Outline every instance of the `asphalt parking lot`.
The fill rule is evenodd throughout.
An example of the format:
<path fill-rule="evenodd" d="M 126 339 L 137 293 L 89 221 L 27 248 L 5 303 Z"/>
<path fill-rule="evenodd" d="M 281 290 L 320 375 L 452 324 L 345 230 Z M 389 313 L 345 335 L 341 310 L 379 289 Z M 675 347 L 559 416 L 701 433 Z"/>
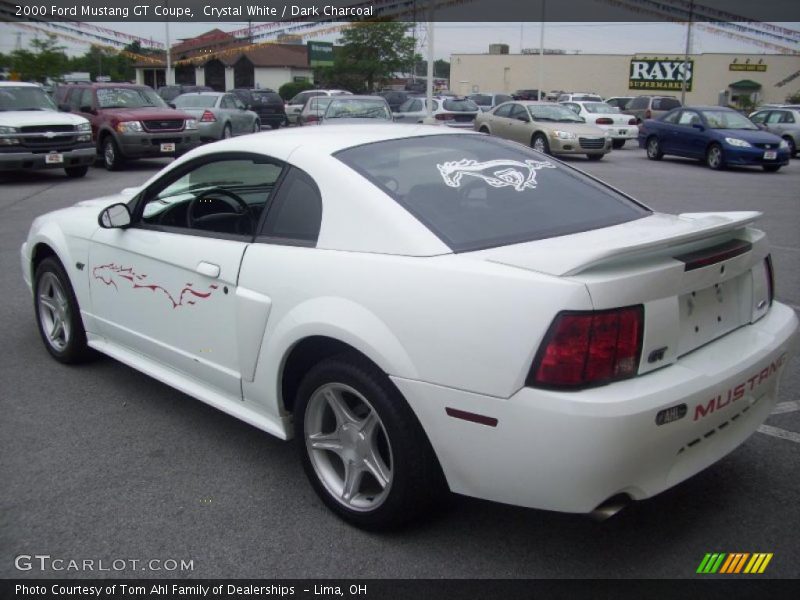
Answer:
<path fill-rule="evenodd" d="M 293 447 L 107 358 L 82 367 L 66 367 L 50 359 L 37 336 L 30 297 L 20 275 L 19 248 L 34 217 L 48 211 L 141 183 L 169 161 L 139 161 L 118 174 L 93 167 L 85 179 L 69 180 L 59 171 L 0 176 L 0 257 L 5 291 L 0 316 L 6 351 L 0 369 L 0 577 L 100 576 L 263 577 L 419 578 L 692 577 L 706 552 L 769 552 L 775 554 L 763 578 L 800 576 L 800 358 L 788 363 L 777 410 L 760 432 L 715 466 L 653 499 L 636 503 L 602 524 L 585 517 L 524 509 L 457 497 L 446 512 L 427 523 L 390 534 L 365 533 L 340 522 L 320 503 L 305 479 Z M 765 212 L 760 224 L 771 239 L 777 281 L 777 298 L 800 311 L 800 159 L 773 175 L 754 168 L 714 172 L 689 159 L 667 158 L 655 164 L 631 143 L 596 163 L 577 157 L 567 162 L 596 175 L 661 212 L 685 212 L 756 209 Z M 63 559 L 193 561 L 193 571 L 144 571 L 139 567 L 109 572 L 17 571 L 14 556 L 44 554 Z"/>

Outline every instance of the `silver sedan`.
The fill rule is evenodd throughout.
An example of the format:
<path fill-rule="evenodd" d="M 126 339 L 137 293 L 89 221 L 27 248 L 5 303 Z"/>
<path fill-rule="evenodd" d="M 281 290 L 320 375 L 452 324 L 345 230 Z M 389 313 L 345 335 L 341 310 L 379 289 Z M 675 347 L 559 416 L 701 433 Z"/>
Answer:
<path fill-rule="evenodd" d="M 234 94 L 218 92 L 199 92 L 183 94 L 177 97 L 173 102 L 174 106 L 181 111 L 189 114 L 197 119 L 200 136 L 203 141 L 214 141 L 240 135 L 261 131 L 261 124 L 257 113 L 250 110 Z"/>

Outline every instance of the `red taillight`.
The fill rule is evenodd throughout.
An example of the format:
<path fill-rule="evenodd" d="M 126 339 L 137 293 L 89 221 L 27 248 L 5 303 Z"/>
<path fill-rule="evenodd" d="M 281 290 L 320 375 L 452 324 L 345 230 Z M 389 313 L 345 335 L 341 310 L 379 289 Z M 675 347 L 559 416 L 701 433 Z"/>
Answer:
<path fill-rule="evenodd" d="M 650 119 L 652 115 L 650 108 L 645 111 L 645 115 L 644 115 L 646 119 Z"/>
<path fill-rule="evenodd" d="M 205 110 L 202 115 L 200 119 L 200 122 L 215 122 L 216 120 L 215 116 L 214 115 L 210 110 Z"/>
<path fill-rule="evenodd" d="M 612 125 L 613 123 L 613 119 L 609 118 L 597 118 L 596 120 L 596 124 L 601 125 Z"/>
<path fill-rule="evenodd" d="M 303 118 L 306 123 L 311 123 L 316 122 L 320 120 L 319 116 L 310 114 Z"/>
<path fill-rule="evenodd" d="M 765 259 L 765 266 L 767 275 L 768 295 L 769 305 L 771 306 L 773 302 L 775 293 L 775 283 L 774 272 L 771 257 L 771 255 L 767 255 Z"/>
<path fill-rule="evenodd" d="M 643 306 L 638 306 L 603 311 L 563 312 L 558 315 L 552 324 L 527 378 L 526 385 L 541 387 L 574 388 L 592 386 L 632 377 L 637 374 L 643 330 Z"/>
<path fill-rule="evenodd" d="M 448 113 L 440 113 L 435 115 L 435 120 L 445 121 L 455 120 L 455 115 Z"/>
<path fill-rule="evenodd" d="M 636 125 L 636 119 L 634 118 L 630 118 L 628 122 L 628 125 Z"/>

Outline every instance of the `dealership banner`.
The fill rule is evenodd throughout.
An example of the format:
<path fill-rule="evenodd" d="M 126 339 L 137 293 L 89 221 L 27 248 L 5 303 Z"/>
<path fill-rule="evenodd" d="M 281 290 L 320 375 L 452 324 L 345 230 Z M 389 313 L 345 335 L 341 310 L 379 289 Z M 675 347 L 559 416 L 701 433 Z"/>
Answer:
<path fill-rule="evenodd" d="M 629 76 L 629 89 L 636 90 L 658 90 L 681 91 L 685 72 L 686 84 L 686 91 L 691 91 L 694 72 L 694 61 L 690 58 L 687 62 L 682 59 L 663 60 L 657 59 L 640 59 L 636 58 L 631 60 Z"/>
<path fill-rule="evenodd" d="M 800 2 L 793 0 L 705 0 L 701 3 L 690 3 L 685 0 L 573 0 L 565 2 L 550 0 L 224 0 L 11 0 L 0 0 L 0 21 L 79 22 L 118 22 L 122 21 L 179 22 L 270 22 L 291 23 L 308 22 L 325 23 L 380 19 L 414 22 L 424 21 L 487 22 L 509 21 L 520 22 L 647 22 L 653 21 L 731 23 L 753 35 L 785 44 L 794 43 L 796 32 L 774 23 L 800 21 Z"/>

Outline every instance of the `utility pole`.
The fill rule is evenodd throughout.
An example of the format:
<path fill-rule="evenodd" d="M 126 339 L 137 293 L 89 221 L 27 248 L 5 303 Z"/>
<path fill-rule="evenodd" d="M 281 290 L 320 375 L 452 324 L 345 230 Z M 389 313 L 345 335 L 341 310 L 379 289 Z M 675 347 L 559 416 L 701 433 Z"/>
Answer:
<path fill-rule="evenodd" d="M 542 0 L 542 5 L 540 29 L 540 46 L 538 72 L 538 81 L 537 100 L 541 100 L 543 91 L 543 82 L 544 62 L 543 58 L 544 54 L 544 43 L 545 21 L 545 0 Z"/>
<path fill-rule="evenodd" d="M 171 47 L 168 16 L 165 16 L 165 25 L 166 47 L 166 62 L 165 85 L 172 85 L 172 81 L 171 73 L 172 69 L 171 64 Z M 165 0 L 165 5 L 168 10 L 168 0 Z"/>
<path fill-rule="evenodd" d="M 687 26 L 687 30 L 685 50 L 681 88 L 681 105 L 685 105 L 685 101 L 687 85 L 687 81 L 689 66 L 689 57 L 691 45 L 691 37 L 693 17 L 694 0 L 690 0 L 689 19 Z"/>
<path fill-rule="evenodd" d="M 432 113 L 433 107 L 432 103 L 433 91 L 433 74 L 434 52 L 434 22 L 435 0 L 429 0 L 429 19 L 427 25 L 427 40 L 428 48 L 427 71 L 426 98 L 426 123 L 432 123 Z"/>

